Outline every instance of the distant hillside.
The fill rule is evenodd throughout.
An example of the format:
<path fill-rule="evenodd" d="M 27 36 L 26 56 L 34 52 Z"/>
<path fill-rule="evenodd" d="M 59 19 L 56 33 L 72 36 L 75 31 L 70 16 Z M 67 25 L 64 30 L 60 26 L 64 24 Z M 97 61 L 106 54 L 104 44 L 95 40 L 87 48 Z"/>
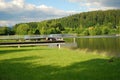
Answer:
<path fill-rule="evenodd" d="M 56 19 L 48 20 L 40 22 L 34 22 L 26 23 L 16 24 L 13 28 L 14 33 L 16 34 L 20 34 L 24 35 L 29 34 L 33 35 L 34 34 L 53 34 L 64 33 L 62 34 L 67 33 L 76 33 L 82 35 L 96 35 L 113 34 L 119 34 L 120 32 L 120 9 L 118 9 L 116 10 L 97 11 L 85 12 L 78 14 L 72 15 L 67 17 L 59 18 L 61 19 Z"/>
<path fill-rule="evenodd" d="M 109 10 L 105 11 L 98 11 L 86 12 L 78 14 L 73 15 L 68 17 L 66 17 L 59 19 L 60 22 L 63 26 L 68 27 L 75 28 L 81 26 L 85 27 L 89 27 L 99 25 L 104 25 L 111 24 L 112 27 L 116 27 L 120 22 L 120 10 Z"/>

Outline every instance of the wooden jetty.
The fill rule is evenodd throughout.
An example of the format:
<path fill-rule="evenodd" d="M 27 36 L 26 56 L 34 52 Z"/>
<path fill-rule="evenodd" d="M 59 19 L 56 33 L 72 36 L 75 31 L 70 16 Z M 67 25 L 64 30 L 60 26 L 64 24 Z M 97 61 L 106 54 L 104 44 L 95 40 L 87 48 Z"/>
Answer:
<path fill-rule="evenodd" d="M 21 46 L 34 46 L 47 45 L 45 46 L 51 45 L 55 45 L 59 47 L 60 49 L 60 45 L 63 44 L 64 44 L 65 41 L 31 41 L 27 42 L 0 42 L 0 47 L 5 46 L 18 46 L 18 48 Z"/>
<path fill-rule="evenodd" d="M 52 34 L 50 35 L 20 35 L 6 36 L 0 36 L 0 47 L 3 46 L 19 46 L 17 47 L 24 46 L 35 46 L 39 45 L 37 46 L 42 45 L 49 45 L 47 46 L 52 45 L 57 45 L 60 49 L 60 45 L 65 43 L 66 42 L 62 39 L 67 36 L 70 37 L 71 37 L 71 35 L 67 35 L 57 34 Z"/>
<path fill-rule="evenodd" d="M 60 45 L 64 43 L 65 41 L 63 39 L 56 37 L 49 37 L 43 36 L 45 37 L 37 36 L 28 36 L 24 38 L 22 37 L 11 37 L 7 36 L 9 37 L 4 37 L 0 39 L 1 40 L 3 40 L 3 42 L 0 42 L 0 47 L 5 46 L 19 46 L 17 47 L 24 46 L 35 46 L 39 45 L 37 46 L 42 45 L 47 45 L 47 46 L 51 45 L 55 45 L 59 47 L 60 49 Z M 4 40 L 7 40 L 5 43 Z M 13 41 L 8 41 L 11 40 Z"/>

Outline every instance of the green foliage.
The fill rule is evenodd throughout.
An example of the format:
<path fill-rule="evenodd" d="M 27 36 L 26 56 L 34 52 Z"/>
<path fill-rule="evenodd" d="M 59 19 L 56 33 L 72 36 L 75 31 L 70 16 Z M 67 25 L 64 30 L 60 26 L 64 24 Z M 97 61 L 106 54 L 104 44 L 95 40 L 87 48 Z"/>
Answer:
<path fill-rule="evenodd" d="M 117 30 L 120 35 L 120 26 L 118 26 Z"/>
<path fill-rule="evenodd" d="M 89 34 L 92 35 L 96 35 L 96 32 L 94 27 L 90 27 L 88 28 L 89 30 Z"/>
<path fill-rule="evenodd" d="M 60 32 L 64 30 L 64 26 L 63 28 L 62 25 L 59 23 L 52 22 L 54 23 L 50 24 L 50 29 L 51 27 L 50 31 L 51 29 L 50 33 L 52 34 L 56 34 L 57 32 L 57 34 L 62 33 Z"/>
<path fill-rule="evenodd" d="M 120 34 L 120 20 L 119 23 L 117 26 L 117 33 Z"/>
<path fill-rule="evenodd" d="M 16 33 L 15 34 L 25 35 L 30 34 L 28 35 L 43 34 L 51 34 L 68 33 L 74 33 L 88 35 L 93 35 L 110 34 L 115 34 L 120 33 L 119 27 L 120 25 L 120 10 L 118 9 L 119 10 L 114 10 L 98 11 L 85 12 L 78 14 L 72 15 L 58 19 L 46 20 L 47 21 L 37 22 L 24 23 L 17 24 L 14 26 L 12 31 Z M 93 29 L 89 29 L 92 27 L 93 27 Z M 2 31 L 1 34 L 3 34 Z"/>
<path fill-rule="evenodd" d="M 79 34 L 83 34 L 81 33 L 85 30 L 84 29 L 81 24 L 80 27 L 76 28 L 76 33 Z"/>
<path fill-rule="evenodd" d="M 110 33 L 110 29 L 107 27 L 103 27 L 102 30 L 102 34 L 109 34 Z"/>
<path fill-rule="evenodd" d="M 102 33 L 102 32 L 101 28 L 97 27 L 90 27 L 88 28 L 89 30 L 89 34 L 92 35 L 101 35 Z"/>
<path fill-rule="evenodd" d="M 95 11 L 82 13 L 74 15 L 67 17 L 65 17 L 59 20 L 62 24 L 64 26 L 73 28 L 78 27 L 80 26 L 78 25 L 83 25 L 81 26 L 86 27 L 89 28 L 87 27 L 98 25 L 96 24 L 102 25 L 110 23 L 112 26 L 116 26 L 119 22 L 120 21 L 120 17 L 119 13 L 120 15 L 120 10 L 109 10 L 105 11 Z"/>
<path fill-rule="evenodd" d="M 38 35 L 40 34 L 40 33 L 38 29 L 34 31 L 36 32 L 33 34 Z"/>
<path fill-rule="evenodd" d="M 70 28 L 65 28 L 65 33 L 71 33 L 72 31 L 72 29 Z"/>
<path fill-rule="evenodd" d="M 0 35 L 9 35 L 9 31 L 10 31 L 8 27 L 0 27 Z"/>
<path fill-rule="evenodd" d="M 102 33 L 102 31 L 100 27 L 95 27 L 94 31 L 95 29 L 95 35 L 101 35 Z"/>
<path fill-rule="evenodd" d="M 87 30 L 86 28 L 83 32 L 83 35 L 87 35 L 86 36 L 90 35 L 89 32 L 88 28 Z"/>
<path fill-rule="evenodd" d="M 27 35 L 30 29 L 29 25 L 25 24 L 21 24 L 17 27 L 16 32 L 18 35 Z"/>

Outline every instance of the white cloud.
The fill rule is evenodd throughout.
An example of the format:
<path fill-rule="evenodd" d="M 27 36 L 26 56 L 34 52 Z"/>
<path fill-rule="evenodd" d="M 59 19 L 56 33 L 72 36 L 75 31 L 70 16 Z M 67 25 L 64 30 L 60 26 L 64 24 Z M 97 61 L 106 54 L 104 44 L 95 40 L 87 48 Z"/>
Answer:
<path fill-rule="evenodd" d="M 36 6 L 32 4 L 27 4 L 29 5 L 25 6 L 25 9 L 28 10 L 33 10 L 37 7 Z"/>
<path fill-rule="evenodd" d="M 0 25 L 6 25 L 4 24 L 9 25 L 10 23 L 10 25 L 21 22 L 28 22 L 39 21 L 47 19 L 56 18 L 65 16 L 75 13 L 75 12 L 61 10 L 54 8 L 53 7 L 44 5 L 44 4 L 37 6 L 33 4 L 25 3 L 24 0 L 7 0 L 9 1 L 4 0 L 0 0 Z"/>
<path fill-rule="evenodd" d="M 24 0 L 14 0 L 10 2 L 12 6 L 17 6 L 15 7 L 23 8 L 24 6 Z"/>
<path fill-rule="evenodd" d="M 0 26 L 10 26 L 15 24 L 17 22 L 12 21 L 2 20 L 0 20 Z"/>
<path fill-rule="evenodd" d="M 38 8 L 42 9 L 46 9 L 51 8 L 53 7 L 49 7 L 43 4 L 39 6 L 38 7 Z"/>
<path fill-rule="evenodd" d="M 120 9 L 120 0 L 67 0 L 70 2 L 74 2 L 79 3 L 82 7 L 86 7 L 87 9 L 91 11 L 92 10 L 100 10 L 113 9 Z"/>

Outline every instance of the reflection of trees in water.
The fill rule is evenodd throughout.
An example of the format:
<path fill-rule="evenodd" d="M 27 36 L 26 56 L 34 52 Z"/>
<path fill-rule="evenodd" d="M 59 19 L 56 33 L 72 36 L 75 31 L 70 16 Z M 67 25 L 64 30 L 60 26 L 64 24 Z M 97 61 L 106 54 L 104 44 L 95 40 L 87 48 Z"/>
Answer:
<path fill-rule="evenodd" d="M 84 49 L 88 49 L 90 51 L 96 51 L 94 50 L 100 51 L 104 51 L 109 53 L 110 54 L 115 54 L 116 55 L 120 53 L 120 49 L 119 51 L 120 45 L 120 38 L 77 38 L 76 40 L 78 48 Z"/>

